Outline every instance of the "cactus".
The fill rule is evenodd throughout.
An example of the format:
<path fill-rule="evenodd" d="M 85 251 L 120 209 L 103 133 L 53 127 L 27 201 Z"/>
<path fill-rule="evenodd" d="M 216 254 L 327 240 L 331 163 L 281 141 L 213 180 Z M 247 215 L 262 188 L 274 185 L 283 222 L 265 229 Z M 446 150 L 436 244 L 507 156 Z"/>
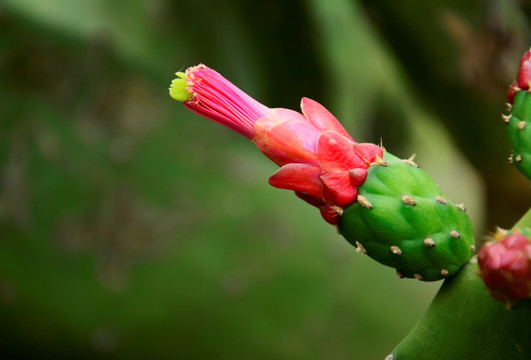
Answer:
<path fill-rule="evenodd" d="M 340 231 L 346 239 L 372 258 L 383 264 L 395 268 L 400 277 L 415 278 L 419 280 L 434 281 L 453 275 L 467 262 L 474 252 L 474 239 L 471 226 L 462 204 L 456 205 L 444 198 L 440 190 L 427 174 L 414 163 L 412 158 L 403 161 L 385 151 L 383 161 L 373 164 L 368 170 L 367 178 L 359 190 L 360 195 L 357 202 L 345 208 L 340 224 Z"/>
<path fill-rule="evenodd" d="M 495 360 L 499 359 L 526 360 L 531 359 L 531 309 L 527 306 L 517 306 L 510 309 L 501 302 L 490 296 L 479 273 L 478 262 L 474 256 L 469 263 L 455 276 L 446 280 L 422 318 L 385 360 L 457 359 L 469 360 L 480 359 Z M 531 208 L 512 229 L 512 233 L 531 228 Z"/>
<path fill-rule="evenodd" d="M 518 170 L 526 176 L 531 179 L 531 125 L 529 124 L 531 120 L 531 95 L 528 90 L 519 90 L 514 96 L 514 101 L 509 115 L 504 115 L 503 118 L 506 124 L 506 132 L 513 152 L 509 158 L 509 162 L 515 165 Z"/>
<path fill-rule="evenodd" d="M 523 360 L 531 359 L 531 310 L 526 307 L 518 307 L 508 311 L 505 305 L 489 296 L 481 279 L 478 275 L 479 269 L 476 261 L 471 261 L 455 276 L 446 280 L 422 318 L 386 359 L 391 360 L 460 359 L 460 360 L 473 360 L 477 359 L 496 360 L 500 359 Z"/>
<path fill-rule="evenodd" d="M 502 117 L 507 126 L 506 131 L 507 136 L 512 149 L 512 153 L 509 158 L 509 162 L 515 165 L 518 170 L 531 180 L 531 127 L 529 123 L 531 120 L 531 94 L 529 93 L 531 77 L 531 49 L 522 56 L 520 64 L 520 69 L 517 78 L 510 87 L 508 94 L 508 102 L 507 110 L 511 113 L 502 115 Z"/>

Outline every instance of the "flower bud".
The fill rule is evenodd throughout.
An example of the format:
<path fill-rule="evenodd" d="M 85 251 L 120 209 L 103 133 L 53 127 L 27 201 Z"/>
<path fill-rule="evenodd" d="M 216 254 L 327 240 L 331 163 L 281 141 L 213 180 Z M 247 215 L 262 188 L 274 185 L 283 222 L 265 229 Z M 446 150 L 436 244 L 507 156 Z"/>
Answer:
<path fill-rule="evenodd" d="M 496 299 L 505 302 L 509 306 L 520 300 L 531 298 L 531 231 L 527 230 L 518 230 L 505 235 L 498 235 L 496 240 L 485 244 L 478 253 L 478 262 L 483 280 L 492 296 Z"/>

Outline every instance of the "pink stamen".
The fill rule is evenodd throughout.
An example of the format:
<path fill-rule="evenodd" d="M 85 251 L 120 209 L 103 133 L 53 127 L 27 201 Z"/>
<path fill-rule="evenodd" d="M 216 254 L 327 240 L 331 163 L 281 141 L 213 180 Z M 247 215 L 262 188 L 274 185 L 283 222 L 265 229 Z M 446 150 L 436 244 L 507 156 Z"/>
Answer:
<path fill-rule="evenodd" d="M 270 109 L 257 101 L 245 93 L 214 70 L 202 64 L 187 69 L 186 74 L 188 89 L 192 96 L 189 100 L 185 102 L 185 106 L 192 111 L 202 116 L 212 120 L 233 130 L 251 139 L 256 133 L 254 129 L 254 123 L 259 119 L 266 116 L 270 113 Z"/>

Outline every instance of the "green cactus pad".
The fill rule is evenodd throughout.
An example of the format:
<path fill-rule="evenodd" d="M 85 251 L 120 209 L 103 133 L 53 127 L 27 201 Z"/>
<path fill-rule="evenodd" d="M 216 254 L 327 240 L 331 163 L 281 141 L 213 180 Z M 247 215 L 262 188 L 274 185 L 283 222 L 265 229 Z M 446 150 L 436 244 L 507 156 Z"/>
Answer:
<path fill-rule="evenodd" d="M 516 92 L 510 116 L 503 116 L 507 126 L 506 132 L 513 152 L 509 160 L 515 165 L 517 169 L 530 179 L 531 179 L 531 99 L 531 95 L 528 90 Z"/>
<path fill-rule="evenodd" d="M 448 277 L 456 273 L 467 262 L 474 252 L 474 237 L 470 222 L 462 205 L 456 205 L 444 198 L 440 190 L 430 177 L 410 160 L 402 160 L 386 152 L 382 161 L 369 167 L 367 179 L 359 189 L 358 201 L 345 208 L 339 226 L 341 233 L 347 240 L 369 256 L 382 264 L 395 268 L 400 276 L 427 281 L 434 281 Z"/>

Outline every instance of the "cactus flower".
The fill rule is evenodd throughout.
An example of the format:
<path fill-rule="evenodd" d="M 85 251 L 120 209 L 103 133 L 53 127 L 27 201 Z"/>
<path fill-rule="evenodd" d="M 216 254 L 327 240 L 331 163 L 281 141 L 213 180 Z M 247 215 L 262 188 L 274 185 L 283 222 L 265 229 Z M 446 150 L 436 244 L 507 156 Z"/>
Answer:
<path fill-rule="evenodd" d="M 510 305 L 520 300 L 531 298 L 531 238 L 521 231 L 517 231 L 506 235 L 502 235 L 498 234 L 495 241 L 487 243 L 482 247 L 478 254 L 478 263 L 481 270 L 482 277 L 491 295 L 496 299 L 505 302 Z"/>
<path fill-rule="evenodd" d="M 524 90 L 530 90 L 531 74 L 531 48 L 521 57 L 519 71 L 516 79 L 511 85 L 508 92 L 508 100 L 511 105 L 514 99 L 514 95 L 519 91 Z"/>
<path fill-rule="evenodd" d="M 322 216 L 329 223 L 337 226 L 343 236 L 363 253 L 384 264 L 396 268 L 400 276 L 429 281 L 441 279 L 455 274 L 474 252 L 474 240 L 469 220 L 462 205 L 456 205 L 446 199 L 431 178 L 413 162 L 413 157 L 402 161 L 374 144 L 358 143 L 349 135 L 334 116 L 320 104 L 307 98 L 301 100 L 301 113 L 283 108 L 269 108 L 250 97 L 215 71 L 202 64 L 178 73 L 170 88 L 170 95 L 195 113 L 221 124 L 247 137 L 270 159 L 280 167 L 269 179 L 270 184 L 278 188 L 292 190 L 302 199 L 319 208 Z"/>
<path fill-rule="evenodd" d="M 250 139 L 265 155 L 281 168 L 269 178 L 269 183 L 275 187 L 294 191 L 302 199 L 319 208 L 324 219 L 331 224 L 337 224 L 343 208 L 356 200 L 358 193 L 357 188 L 364 182 L 369 165 L 382 156 L 383 150 L 374 144 L 360 144 L 354 141 L 334 116 L 320 104 L 308 98 L 303 98 L 301 102 L 302 113 L 282 108 L 269 108 L 249 96 L 214 70 L 202 64 L 187 69 L 185 73 L 179 72 L 170 89 L 170 95 L 177 100 L 182 101 L 187 108 L 200 115 L 223 125 Z"/>

